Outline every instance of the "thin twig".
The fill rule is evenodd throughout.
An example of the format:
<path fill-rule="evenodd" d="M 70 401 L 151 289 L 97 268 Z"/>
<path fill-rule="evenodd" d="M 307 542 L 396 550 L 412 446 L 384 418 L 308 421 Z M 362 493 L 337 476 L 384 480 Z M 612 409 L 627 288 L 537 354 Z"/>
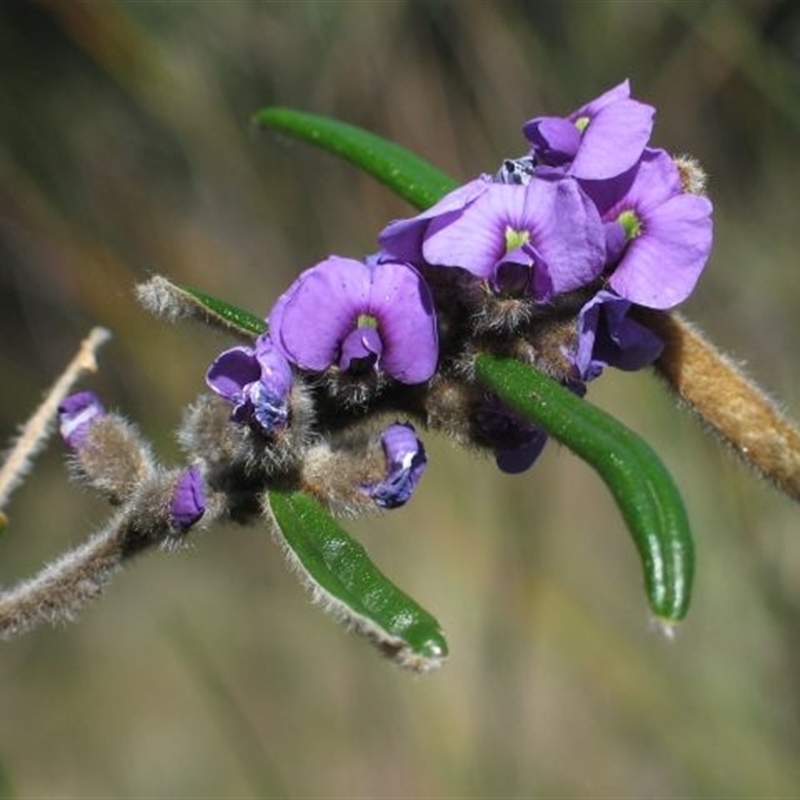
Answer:
<path fill-rule="evenodd" d="M 5 507 L 12 492 L 20 483 L 29 470 L 33 459 L 42 448 L 52 430 L 58 407 L 61 402 L 84 372 L 94 372 L 97 368 L 96 357 L 97 349 L 111 338 L 111 334 L 106 328 L 94 327 L 81 344 L 78 351 L 61 375 L 46 395 L 45 399 L 33 415 L 23 427 L 9 454 L 0 468 L 0 508 Z"/>

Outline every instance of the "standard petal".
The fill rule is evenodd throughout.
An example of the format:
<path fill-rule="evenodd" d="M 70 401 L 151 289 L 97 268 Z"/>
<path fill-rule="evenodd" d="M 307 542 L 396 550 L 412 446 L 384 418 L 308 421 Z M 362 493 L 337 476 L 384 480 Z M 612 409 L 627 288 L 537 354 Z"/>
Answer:
<path fill-rule="evenodd" d="M 638 161 L 643 152 L 652 132 L 655 109 L 651 106 L 629 99 L 612 102 L 604 106 L 590 120 L 583 134 L 581 145 L 569 170 L 570 174 L 579 179 L 592 180 L 608 179 L 624 173 Z"/>
<path fill-rule="evenodd" d="M 455 221 L 440 218 L 431 223 L 423 245 L 423 256 L 429 264 L 445 266 L 458 266 L 483 279 L 492 278 L 497 264 L 504 256 L 507 248 L 506 231 L 509 226 L 516 231 L 526 230 L 524 214 L 526 192 L 536 181 L 525 186 L 505 184 L 493 184 L 463 211 Z"/>
<path fill-rule="evenodd" d="M 259 379 L 261 370 L 253 350 L 249 347 L 239 346 L 227 350 L 222 353 L 213 361 L 206 374 L 206 383 L 212 390 L 226 400 L 235 404 L 241 403 L 243 399 L 242 393 L 245 386 Z"/>
<path fill-rule="evenodd" d="M 568 116 L 574 121 L 583 117 L 593 117 L 597 115 L 601 109 L 613 102 L 630 98 L 630 81 L 626 79 L 605 92 Z"/>
<path fill-rule="evenodd" d="M 366 310 L 369 293 L 371 268 L 359 261 L 335 256 L 331 256 L 303 274 L 276 304 L 269 320 L 271 336 L 288 358 L 300 368 L 315 371 L 324 371 L 337 360 L 342 341 L 356 325 L 358 314 Z"/>
<path fill-rule="evenodd" d="M 482 175 L 451 192 L 434 205 L 417 216 L 407 219 L 401 219 L 390 222 L 379 235 L 379 242 L 383 251 L 394 259 L 418 264 L 423 261 L 422 244 L 430 222 L 435 219 L 442 219 L 448 221 L 455 219 L 462 210 L 483 193 L 492 183 L 490 176 Z"/>
<path fill-rule="evenodd" d="M 706 197 L 684 194 L 670 199 L 648 214 L 643 221 L 643 234 L 629 244 L 619 264 L 609 280 L 609 285 L 621 296 L 635 303 L 657 309 L 668 309 L 685 300 L 693 290 L 710 254 L 713 234 L 712 205 Z"/>
<path fill-rule="evenodd" d="M 421 383 L 429 379 L 435 371 L 438 359 L 438 336 L 435 312 L 430 292 L 422 276 L 411 265 L 388 262 L 375 267 L 369 304 L 369 311 L 378 321 L 378 330 L 384 347 L 381 359 L 382 368 L 397 380 L 407 384 Z"/>
<path fill-rule="evenodd" d="M 525 220 L 534 230 L 534 243 L 544 262 L 554 293 L 558 294 L 584 286 L 592 282 L 601 272 L 604 266 L 606 242 L 604 228 L 594 205 L 573 179 L 567 178 L 557 182 L 534 181 L 526 187 Z"/>

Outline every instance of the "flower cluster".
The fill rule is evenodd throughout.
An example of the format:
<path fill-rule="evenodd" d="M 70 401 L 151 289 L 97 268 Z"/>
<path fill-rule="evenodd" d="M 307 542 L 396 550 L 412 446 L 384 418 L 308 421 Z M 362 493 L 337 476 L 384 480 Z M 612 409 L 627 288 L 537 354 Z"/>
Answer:
<path fill-rule="evenodd" d="M 655 109 L 632 98 L 627 80 L 565 117 L 533 117 L 521 129 L 530 147 L 521 157 L 504 159 L 498 171 L 467 182 L 418 215 L 389 223 L 378 237 L 380 250 L 363 261 L 332 255 L 301 274 L 277 301 L 267 316 L 268 331 L 251 345 L 232 348 L 219 355 L 206 374 L 209 387 L 232 407 L 230 418 L 266 447 L 278 446 L 292 428 L 307 427 L 298 441 L 326 439 L 352 443 L 352 460 L 361 460 L 359 426 L 378 415 L 404 415 L 425 427 L 441 429 L 463 443 L 492 451 L 501 470 L 517 473 L 530 467 L 544 447 L 547 434 L 519 417 L 476 383 L 471 367 L 476 353 L 484 351 L 513 356 L 550 375 L 579 394 L 608 366 L 635 371 L 654 362 L 663 345 L 643 321 L 638 308 L 668 310 L 689 297 L 709 256 L 712 242 L 712 203 L 702 194 L 703 176 L 695 163 L 649 146 Z M 352 483 L 367 501 L 389 509 L 408 500 L 425 467 L 425 452 L 411 425 L 395 420 L 378 432 L 385 458 L 367 480 L 354 466 Z"/>

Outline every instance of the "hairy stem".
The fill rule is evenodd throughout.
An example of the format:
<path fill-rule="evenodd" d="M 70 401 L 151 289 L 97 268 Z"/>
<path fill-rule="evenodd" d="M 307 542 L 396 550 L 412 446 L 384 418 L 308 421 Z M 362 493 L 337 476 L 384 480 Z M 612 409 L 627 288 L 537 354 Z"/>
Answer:
<path fill-rule="evenodd" d="M 753 467 L 777 488 L 796 501 L 800 501 L 800 430 L 779 410 L 774 402 L 727 357 L 715 348 L 693 325 L 677 314 L 642 310 L 639 317 L 664 341 L 665 349 L 655 364 L 655 370 L 686 405 L 746 463 Z"/>
<path fill-rule="evenodd" d="M 43 622 L 57 624 L 71 621 L 85 604 L 99 596 L 116 572 L 120 570 L 125 556 L 124 537 L 120 535 L 127 516 L 123 511 L 110 522 L 108 526 L 77 548 L 60 556 L 57 560 L 43 568 L 39 574 L 0 594 L 0 639 L 7 639 L 26 632 Z"/>

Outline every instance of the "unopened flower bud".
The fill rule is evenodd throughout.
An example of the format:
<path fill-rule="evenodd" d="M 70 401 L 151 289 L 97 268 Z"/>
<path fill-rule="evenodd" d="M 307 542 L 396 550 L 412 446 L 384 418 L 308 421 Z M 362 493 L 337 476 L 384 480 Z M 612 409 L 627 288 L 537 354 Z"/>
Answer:
<path fill-rule="evenodd" d="M 88 431 L 92 424 L 99 418 L 105 415 L 105 409 L 96 394 L 90 391 L 81 391 L 66 397 L 58 407 L 60 426 L 60 432 L 65 442 L 71 449 L 76 450 L 80 448 L 84 442 Z"/>
<path fill-rule="evenodd" d="M 169 505 L 170 521 L 173 526 L 182 530 L 186 530 L 197 522 L 204 514 L 206 507 L 206 499 L 202 474 L 198 467 L 192 466 L 182 472 L 175 483 Z"/>

